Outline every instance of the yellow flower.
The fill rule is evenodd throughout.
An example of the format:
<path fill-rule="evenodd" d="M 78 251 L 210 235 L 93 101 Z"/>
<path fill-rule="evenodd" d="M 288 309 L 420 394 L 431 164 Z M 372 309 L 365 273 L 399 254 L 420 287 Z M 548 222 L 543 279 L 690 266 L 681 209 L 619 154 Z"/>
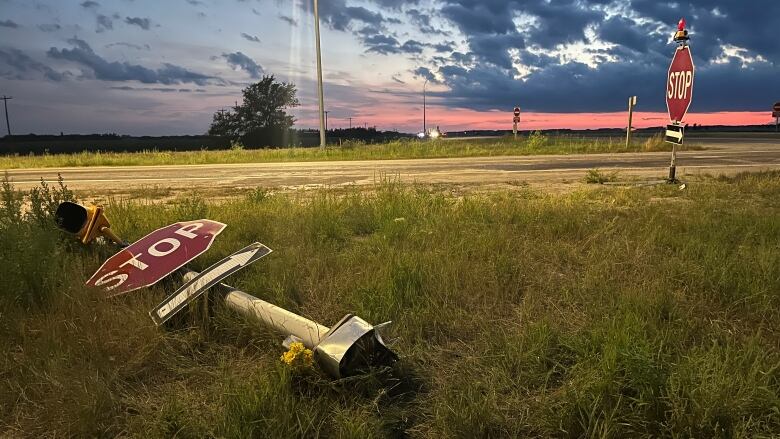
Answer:
<path fill-rule="evenodd" d="M 313 366 L 313 354 L 311 350 L 306 348 L 301 342 L 296 342 L 291 344 L 289 350 L 281 356 L 281 361 L 291 367 L 298 368 L 307 368 Z"/>

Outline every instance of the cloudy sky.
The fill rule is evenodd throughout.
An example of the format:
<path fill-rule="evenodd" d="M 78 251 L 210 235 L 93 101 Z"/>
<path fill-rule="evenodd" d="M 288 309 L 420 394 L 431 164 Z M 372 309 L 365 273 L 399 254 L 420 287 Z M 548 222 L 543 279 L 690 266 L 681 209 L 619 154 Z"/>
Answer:
<path fill-rule="evenodd" d="M 666 71 L 675 48 L 670 38 L 680 17 L 687 18 L 697 70 L 689 123 L 769 123 L 772 102 L 780 100 L 780 1 L 776 0 L 401 0 L 320 0 L 326 101 L 331 127 L 362 125 L 413 132 L 422 129 L 422 84 L 428 79 L 428 120 L 446 130 L 511 128 L 511 110 L 516 104 L 523 108 L 523 128 L 587 128 L 623 126 L 628 95 L 638 95 L 638 126 L 657 126 L 667 123 L 664 95 Z M 302 106 L 295 111 L 300 128 L 317 125 L 312 0 L 68 0 L 54 1 L 0 0 L 0 93 L 15 97 L 9 104 L 13 133 L 70 133 L 113 132 L 138 135 L 199 134 L 207 130 L 213 112 L 239 101 L 241 88 L 268 73 L 297 85 Z"/>

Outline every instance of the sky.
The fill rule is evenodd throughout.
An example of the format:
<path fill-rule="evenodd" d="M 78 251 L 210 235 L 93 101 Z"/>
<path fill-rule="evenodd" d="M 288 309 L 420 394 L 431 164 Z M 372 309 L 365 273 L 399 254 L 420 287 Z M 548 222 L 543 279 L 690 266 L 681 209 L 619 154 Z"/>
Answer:
<path fill-rule="evenodd" d="M 704 124 L 771 124 L 771 105 L 780 99 L 780 45 L 776 37 L 780 22 L 780 0 L 320 0 L 325 98 L 331 129 L 362 125 L 414 133 L 422 129 L 422 91 L 427 79 L 427 122 L 446 131 L 485 129 L 511 129 L 513 107 L 521 106 L 521 129 L 625 127 L 628 96 L 639 96 L 634 121 L 637 127 L 660 126 L 668 122 L 664 97 L 667 70 L 676 47 L 671 37 L 681 16 L 687 20 L 696 69 L 693 102 L 684 122 Z M 0 94 L 14 97 L 8 102 L 12 133 L 114 133 L 136 135 L 205 134 L 214 113 L 241 100 L 241 89 L 267 74 L 296 85 L 301 106 L 293 111 L 300 129 L 317 126 L 316 62 L 312 0 L 0 0 Z"/>

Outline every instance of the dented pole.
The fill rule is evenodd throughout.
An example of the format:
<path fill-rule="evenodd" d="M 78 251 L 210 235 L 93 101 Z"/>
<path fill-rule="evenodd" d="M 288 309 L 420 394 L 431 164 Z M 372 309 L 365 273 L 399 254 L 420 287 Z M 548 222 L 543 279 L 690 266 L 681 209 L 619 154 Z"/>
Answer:
<path fill-rule="evenodd" d="M 259 320 L 266 326 L 288 336 L 284 343 L 287 348 L 291 342 L 299 341 L 307 348 L 313 351 L 315 361 L 330 375 L 336 378 L 352 375 L 373 366 L 389 366 L 397 360 L 397 356 L 385 344 L 378 330 L 390 323 L 384 323 L 375 327 L 359 317 L 348 314 L 333 326 L 329 328 L 220 282 L 216 287 L 224 296 L 224 301 L 227 306 L 243 316 Z M 183 279 L 186 284 L 199 274 L 185 267 L 183 271 Z"/>
<path fill-rule="evenodd" d="M 282 333 L 295 336 L 309 349 L 314 349 L 330 329 L 310 320 L 238 290 L 232 290 L 225 296 L 225 302 L 227 306 L 242 315 L 257 318 L 270 328 Z"/>
<path fill-rule="evenodd" d="M 222 283 L 218 285 L 225 295 L 225 305 L 244 316 L 256 318 L 272 329 L 287 335 L 291 335 L 299 339 L 307 348 L 312 349 L 319 343 L 330 329 L 324 326 L 239 290 Z M 183 277 L 184 282 L 188 282 L 196 276 L 197 272 L 187 269 Z"/>

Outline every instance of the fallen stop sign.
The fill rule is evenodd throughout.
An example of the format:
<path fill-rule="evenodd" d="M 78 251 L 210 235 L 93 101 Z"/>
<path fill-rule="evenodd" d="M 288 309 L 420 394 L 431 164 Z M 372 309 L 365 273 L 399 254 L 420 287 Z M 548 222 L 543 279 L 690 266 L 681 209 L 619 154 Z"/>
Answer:
<path fill-rule="evenodd" d="M 678 47 L 676 51 L 668 71 L 666 97 L 666 101 L 670 120 L 673 122 L 681 122 L 687 112 L 692 100 L 694 73 L 695 70 L 689 46 Z"/>
<path fill-rule="evenodd" d="M 225 224 L 209 220 L 204 219 L 193 221 L 176 223 L 152 232 L 109 258 L 87 282 L 87 286 L 102 288 L 112 297 L 152 285 L 178 269 L 210 248 L 216 236 L 224 230 Z"/>

